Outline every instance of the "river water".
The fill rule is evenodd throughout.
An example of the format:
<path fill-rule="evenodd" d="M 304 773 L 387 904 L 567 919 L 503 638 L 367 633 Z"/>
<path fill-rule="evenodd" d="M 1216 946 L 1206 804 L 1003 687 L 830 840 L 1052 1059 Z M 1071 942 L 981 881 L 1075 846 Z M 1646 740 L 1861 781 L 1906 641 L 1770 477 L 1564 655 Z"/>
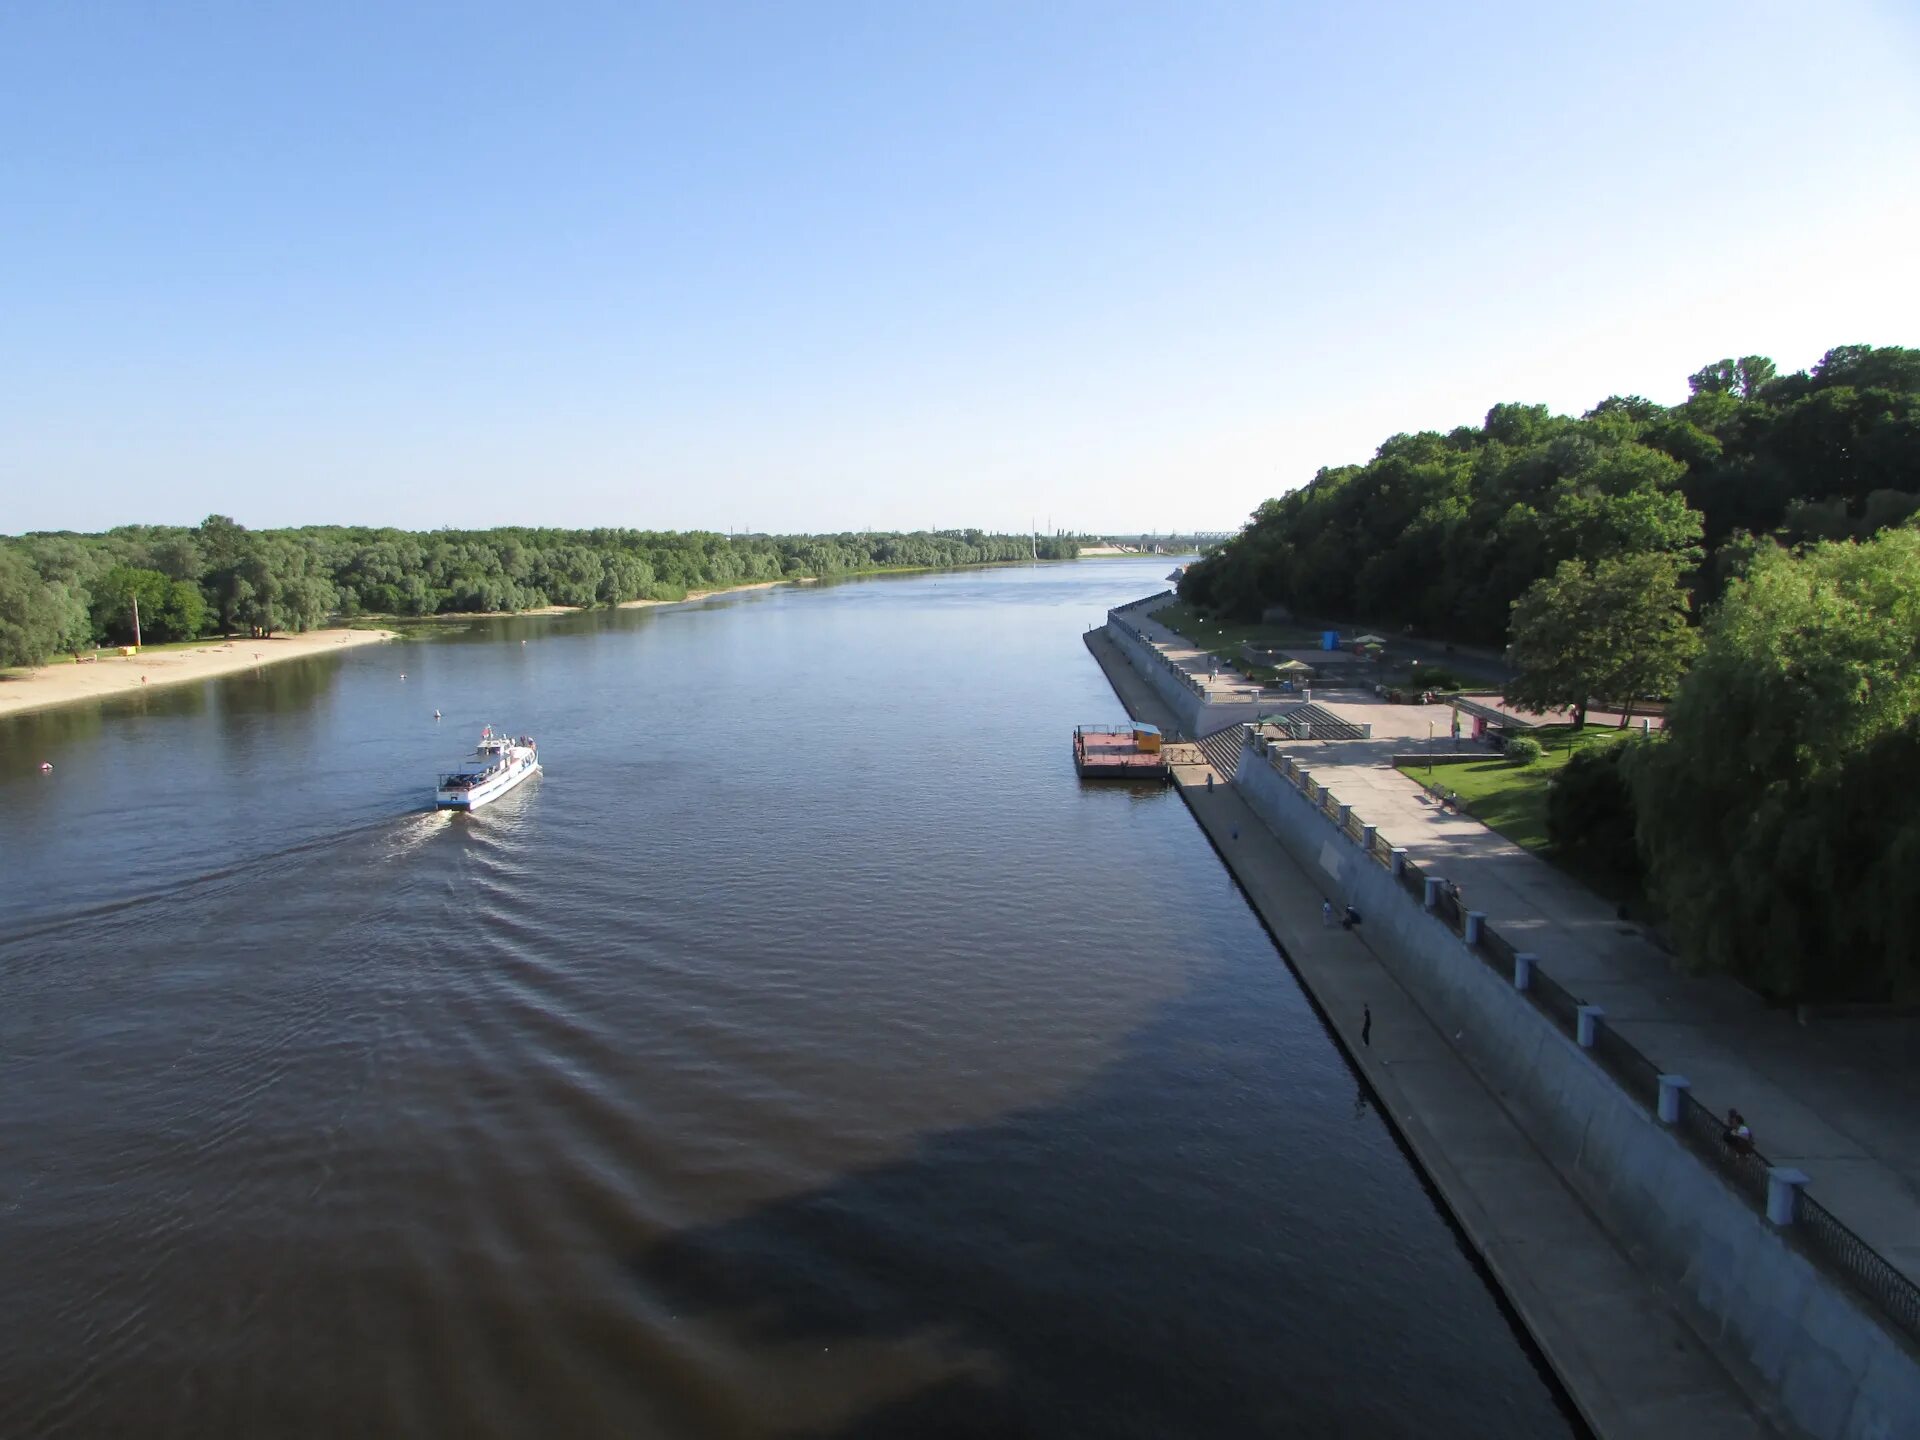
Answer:
<path fill-rule="evenodd" d="M 510 620 L 0 724 L 0 1436 L 47 1436 L 1544 1436 L 1574 1433 L 1559 1400 L 1176 795 L 1081 785 L 1067 753 L 1072 724 L 1124 718 L 1080 637 L 1108 606 L 1160 587 L 1161 564 L 1095 561 L 767 590 L 663 609 Z M 537 735 L 546 773 L 474 818 L 426 812 L 432 777 L 490 723 Z"/>

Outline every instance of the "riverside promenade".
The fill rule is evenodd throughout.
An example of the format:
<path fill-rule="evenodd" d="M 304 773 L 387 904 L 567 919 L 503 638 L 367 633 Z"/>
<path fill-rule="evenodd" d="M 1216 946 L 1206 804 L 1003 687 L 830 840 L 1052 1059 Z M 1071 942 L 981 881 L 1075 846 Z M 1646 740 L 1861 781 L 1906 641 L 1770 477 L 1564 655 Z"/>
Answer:
<path fill-rule="evenodd" d="M 1152 642 L 1157 645 L 1168 661 L 1191 678 L 1197 691 L 1210 703 L 1269 698 L 1260 686 L 1249 681 L 1228 663 L 1233 657 L 1200 647 L 1155 620 L 1149 609 L 1130 610 L 1127 618 Z"/>
<path fill-rule="evenodd" d="M 1604 1440 L 1741 1437 L 1792 1433 L 1758 1412 L 1744 1387 L 1695 1336 L 1669 1299 L 1624 1254 L 1447 1038 L 1429 1020 L 1367 943 L 1365 925 L 1352 932 L 1322 925 L 1320 890 L 1237 793 L 1225 784 L 1208 790 L 1206 764 L 1175 765 L 1174 782 L 1399 1135 L 1423 1169 L 1590 1428 Z M 1175 719 L 1103 631 L 1089 632 L 1086 643 L 1132 717 L 1170 729 Z M 1361 1040 L 1363 1006 L 1372 1011 L 1371 1044 Z"/>
<path fill-rule="evenodd" d="M 1531 952 L 1556 980 L 1605 1012 L 1604 1023 L 1667 1072 L 1688 1077 L 1694 1098 L 1718 1115 L 1737 1107 L 1753 1130 L 1756 1145 L 1774 1165 L 1799 1169 L 1811 1177 L 1806 1190 L 1907 1278 L 1920 1284 L 1920 1019 L 1893 1016 L 1801 1015 L 1771 1007 L 1728 977 L 1687 975 L 1638 928 L 1621 922 L 1612 906 L 1551 865 L 1468 816 L 1439 811 L 1418 782 L 1394 769 L 1392 756 L 1428 750 L 1435 725 L 1444 740 L 1449 718 L 1446 707 L 1391 705 L 1362 690 L 1315 687 L 1314 699 L 1324 710 L 1372 731 L 1367 741 L 1281 741 L 1282 748 L 1425 872 L 1459 884 L 1465 904 L 1518 949 Z M 1140 610 L 1128 617 L 1183 668 L 1206 665 L 1207 653 Z M 1446 766 L 1435 766 L 1433 782 L 1445 786 Z"/>
<path fill-rule="evenodd" d="M 1804 1025 L 1795 1011 L 1772 1008 L 1728 977 L 1687 975 L 1636 926 L 1622 922 L 1613 907 L 1549 864 L 1468 816 L 1440 811 L 1417 782 L 1392 767 L 1392 755 L 1424 750 L 1429 720 L 1440 708 L 1381 704 L 1364 692 L 1319 692 L 1314 698 L 1336 716 L 1373 725 L 1371 740 L 1336 743 L 1282 742 L 1282 749 L 1425 872 L 1459 884 L 1464 903 L 1518 949 L 1534 953 L 1553 978 L 1605 1012 L 1604 1023 L 1667 1072 L 1688 1076 L 1694 1098 L 1718 1115 L 1737 1107 L 1754 1131 L 1755 1143 L 1773 1165 L 1798 1168 L 1812 1178 L 1805 1189 L 1909 1279 L 1920 1281 L 1920 1021 L 1896 1017 L 1812 1017 Z M 1435 784 L 1446 786 L 1446 765 L 1432 770 Z"/>

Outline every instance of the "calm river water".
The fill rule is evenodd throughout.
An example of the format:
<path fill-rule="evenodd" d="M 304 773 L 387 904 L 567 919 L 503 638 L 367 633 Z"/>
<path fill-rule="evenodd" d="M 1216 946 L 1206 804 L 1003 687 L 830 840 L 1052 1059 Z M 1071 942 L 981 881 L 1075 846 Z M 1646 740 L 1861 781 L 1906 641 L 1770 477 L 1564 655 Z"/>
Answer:
<path fill-rule="evenodd" d="M 0 1436 L 181 1436 L 1542 1436 L 1572 1433 L 1559 1402 L 1176 795 L 1081 786 L 1068 761 L 1072 723 L 1124 718 L 1080 638 L 1107 606 L 1159 587 L 1163 563 L 1085 562 L 753 592 L 671 608 L 508 621 L 0 724 Z M 547 773 L 475 818 L 425 812 L 432 776 L 491 723 L 537 735 Z"/>

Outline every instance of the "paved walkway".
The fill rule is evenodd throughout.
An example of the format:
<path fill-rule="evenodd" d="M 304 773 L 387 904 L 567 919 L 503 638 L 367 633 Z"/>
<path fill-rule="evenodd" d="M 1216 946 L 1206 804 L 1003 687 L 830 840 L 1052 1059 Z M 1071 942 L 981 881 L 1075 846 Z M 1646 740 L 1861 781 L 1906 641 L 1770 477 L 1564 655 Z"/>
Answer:
<path fill-rule="evenodd" d="M 1620 921 L 1613 907 L 1549 864 L 1471 819 L 1436 810 L 1417 782 L 1391 768 L 1391 753 L 1424 748 L 1431 707 L 1392 706 L 1352 691 L 1316 693 L 1316 700 L 1344 718 L 1373 724 L 1374 740 L 1338 743 L 1284 742 L 1284 747 L 1360 817 L 1427 871 L 1457 882 L 1469 909 L 1478 910 L 1518 949 L 1535 952 L 1547 973 L 1606 1012 L 1606 1021 L 1665 1071 L 1689 1076 L 1697 1099 L 1716 1113 L 1737 1106 L 1753 1128 L 1758 1147 L 1774 1163 L 1799 1167 L 1812 1177 L 1807 1190 L 1907 1276 L 1920 1282 L 1920 1022 L 1895 1018 L 1814 1019 L 1802 1027 L 1793 1012 L 1771 1009 L 1730 978 L 1687 975 L 1637 927 Z"/>
<path fill-rule="evenodd" d="M 1278 705 L 1300 697 L 1262 691 L 1260 686 L 1226 664 L 1233 656 L 1223 651 L 1211 651 L 1196 645 L 1154 620 L 1149 611 L 1128 611 L 1124 618 L 1142 631 L 1174 665 L 1194 678 L 1203 687 L 1209 702 L 1243 703 L 1251 699 L 1266 698 Z"/>
<path fill-rule="evenodd" d="M 1711 1440 L 1776 1433 L 1663 1295 L 1629 1260 L 1370 948 L 1360 932 L 1322 926 L 1320 890 L 1230 786 L 1206 790 L 1207 765 L 1179 764 L 1174 775 L 1185 799 L 1316 1001 L 1330 1029 L 1436 1187 L 1595 1434 L 1606 1440 Z M 1086 641 L 1134 718 L 1167 726 L 1172 718 L 1104 633 L 1096 631 Z M 1370 1044 L 1359 1037 L 1363 1004 L 1373 1012 Z"/>

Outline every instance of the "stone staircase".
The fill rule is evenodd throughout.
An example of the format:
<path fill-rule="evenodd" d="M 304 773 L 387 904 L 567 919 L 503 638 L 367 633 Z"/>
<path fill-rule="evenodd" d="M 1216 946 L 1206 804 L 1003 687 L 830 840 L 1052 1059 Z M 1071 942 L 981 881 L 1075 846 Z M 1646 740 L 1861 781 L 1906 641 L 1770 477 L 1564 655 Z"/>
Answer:
<path fill-rule="evenodd" d="M 1243 726 L 1236 725 L 1215 733 L 1198 742 L 1198 747 L 1213 770 L 1226 782 L 1234 778 L 1242 748 Z"/>

